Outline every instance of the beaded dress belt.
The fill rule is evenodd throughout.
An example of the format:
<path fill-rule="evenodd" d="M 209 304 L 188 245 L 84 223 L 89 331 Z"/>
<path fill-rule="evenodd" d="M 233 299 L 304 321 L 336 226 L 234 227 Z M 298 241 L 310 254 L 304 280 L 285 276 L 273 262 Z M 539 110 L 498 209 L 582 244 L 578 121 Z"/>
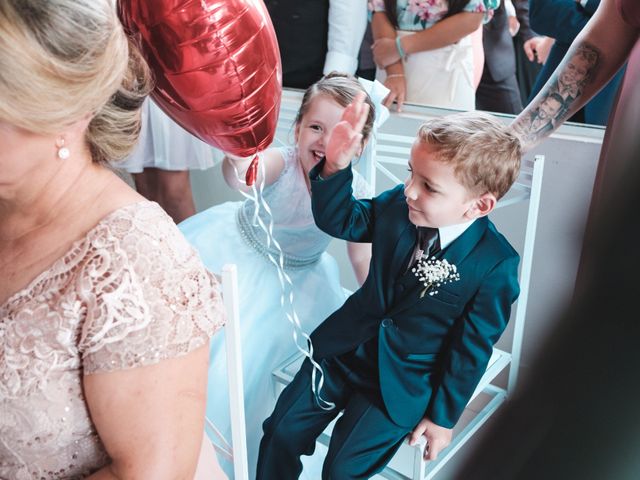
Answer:
<path fill-rule="evenodd" d="M 278 262 L 280 253 L 275 247 L 267 247 L 259 238 L 256 233 L 256 227 L 253 227 L 245 212 L 242 204 L 238 209 L 236 213 L 236 220 L 241 236 L 247 244 L 259 254 L 269 261 L 269 254 Z M 298 257 L 287 254 L 283 252 L 283 258 L 284 268 L 289 268 L 293 269 L 302 268 L 312 265 L 318 262 L 322 253 L 311 257 Z"/>

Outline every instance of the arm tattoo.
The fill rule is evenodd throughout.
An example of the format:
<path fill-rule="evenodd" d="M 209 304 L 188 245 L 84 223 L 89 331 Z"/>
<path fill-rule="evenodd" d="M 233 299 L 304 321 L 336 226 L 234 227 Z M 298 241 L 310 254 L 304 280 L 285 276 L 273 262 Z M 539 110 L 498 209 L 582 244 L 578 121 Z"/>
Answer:
<path fill-rule="evenodd" d="M 598 49 L 589 43 L 582 42 L 570 51 L 551 77 L 543 87 L 540 93 L 536 98 L 515 121 L 512 127 L 525 146 L 534 144 L 551 133 L 573 113 L 572 108 L 576 102 L 579 102 L 586 86 L 592 83 L 598 69 L 602 55 Z"/>

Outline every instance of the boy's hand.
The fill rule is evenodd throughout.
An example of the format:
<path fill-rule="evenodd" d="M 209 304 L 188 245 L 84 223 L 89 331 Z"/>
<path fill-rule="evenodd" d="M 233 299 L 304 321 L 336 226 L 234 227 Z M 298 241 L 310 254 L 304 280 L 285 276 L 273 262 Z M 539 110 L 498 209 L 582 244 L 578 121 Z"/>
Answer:
<path fill-rule="evenodd" d="M 442 427 L 434 423 L 425 416 L 410 434 L 409 445 L 415 445 L 421 435 L 425 436 L 427 443 L 422 457 L 426 460 L 435 460 L 438 454 L 451 443 L 452 437 L 452 429 Z"/>
<path fill-rule="evenodd" d="M 326 159 L 324 167 L 322 172 L 322 176 L 327 177 L 347 167 L 360 150 L 362 139 L 362 129 L 366 121 L 369 110 L 369 105 L 364 102 L 366 94 L 360 91 L 351 104 L 346 107 L 339 123 L 337 123 L 330 134 L 325 153 Z"/>

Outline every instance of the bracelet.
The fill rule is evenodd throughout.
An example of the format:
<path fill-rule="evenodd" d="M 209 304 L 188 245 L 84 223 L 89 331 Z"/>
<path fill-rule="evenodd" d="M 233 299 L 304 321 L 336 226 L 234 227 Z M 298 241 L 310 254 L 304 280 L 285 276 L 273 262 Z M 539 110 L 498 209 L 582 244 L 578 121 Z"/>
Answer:
<path fill-rule="evenodd" d="M 406 75 L 403 74 L 390 74 L 385 76 L 387 77 L 385 78 L 403 77 Z"/>
<path fill-rule="evenodd" d="M 397 50 L 399 54 L 401 59 L 404 59 L 406 56 L 406 54 L 402 46 L 401 42 L 401 38 L 400 36 L 396 36 L 395 42 Z"/>

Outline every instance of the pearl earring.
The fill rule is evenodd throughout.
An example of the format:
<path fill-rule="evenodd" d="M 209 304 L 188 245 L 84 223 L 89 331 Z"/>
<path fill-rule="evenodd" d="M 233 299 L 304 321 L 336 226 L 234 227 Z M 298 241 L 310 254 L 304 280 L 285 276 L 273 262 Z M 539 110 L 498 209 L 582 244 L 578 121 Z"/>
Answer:
<path fill-rule="evenodd" d="M 64 138 L 61 138 L 56 141 L 56 145 L 58 149 L 57 151 L 57 155 L 59 159 L 64 160 L 68 159 L 70 155 L 70 151 L 68 148 L 64 146 L 65 142 Z"/>

